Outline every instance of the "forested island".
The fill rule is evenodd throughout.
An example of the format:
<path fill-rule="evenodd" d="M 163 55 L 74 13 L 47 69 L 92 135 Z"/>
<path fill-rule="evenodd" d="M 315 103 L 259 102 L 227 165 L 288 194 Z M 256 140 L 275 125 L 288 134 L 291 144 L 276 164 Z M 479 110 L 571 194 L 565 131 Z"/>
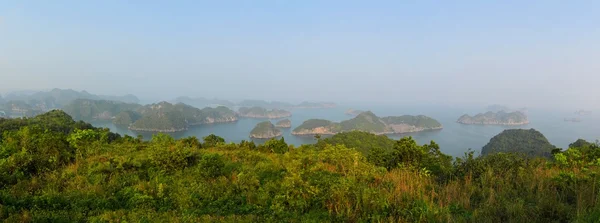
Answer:
<path fill-rule="evenodd" d="M 291 121 L 288 119 L 284 119 L 279 121 L 275 124 L 275 127 L 282 128 L 291 128 Z"/>
<path fill-rule="evenodd" d="M 281 130 L 277 129 L 270 121 L 259 122 L 251 131 L 250 134 L 250 138 L 265 139 L 274 138 L 282 135 L 282 134 Z"/>
<path fill-rule="evenodd" d="M 524 125 L 529 123 L 527 116 L 523 113 L 519 111 L 511 112 L 497 111 L 499 112 L 491 112 L 481 113 L 474 116 L 470 116 L 466 114 L 460 117 L 457 121 L 458 123 L 465 124 L 491 125 Z"/>
<path fill-rule="evenodd" d="M 129 129 L 139 131 L 164 132 L 173 132 L 186 130 L 189 126 L 207 124 L 229 122 L 237 121 L 238 118 L 235 112 L 226 107 L 222 106 L 214 108 L 209 107 L 200 109 L 182 103 L 174 104 L 166 102 L 160 102 L 160 103 L 148 105 L 141 108 L 136 111 L 139 115 L 139 119 L 135 120 L 129 125 Z M 118 117 L 114 120 L 125 120 L 128 118 Z M 131 115 L 122 113 L 124 115 L 131 117 Z M 118 123 L 122 125 L 127 123 Z"/>
<path fill-rule="evenodd" d="M 262 118 L 275 119 L 289 117 L 292 115 L 291 112 L 285 110 L 279 109 L 274 109 L 268 110 L 264 108 L 260 107 L 242 107 L 238 109 L 238 112 L 240 117 L 251 118 Z"/>
<path fill-rule="evenodd" d="M 376 134 L 390 134 L 414 132 L 430 130 L 442 129 L 442 125 L 436 120 L 426 116 L 421 115 L 415 116 L 408 115 L 398 116 L 393 116 L 380 118 L 371 112 L 367 111 L 359 114 L 355 118 L 338 123 L 320 119 L 312 119 L 308 120 L 293 130 L 292 134 L 297 135 L 316 135 L 314 134 L 329 135 L 356 130 L 368 132 Z"/>
<path fill-rule="evenodd" d="M 454 158 L 443 153 L 435 142 L 420 145 L 409 136 L 395 141 L 386 136 L 356 131 L 340 133 L 328 138 L 321 138 L 316 143 L 298 146 L 288 145 L 284 139 L 272 139 L 258 145 L 253 142 L 227 143 L 219 136 L 209 135 L 200 139 L 193 137 L 176 139 L 164 134 L 157 134 L 147 141 L 129 136 L 122 136 L 81 121 L 76 122 L 63 111 L 55 110 L 32 118 L 0 119 L 0 220 L 7 222 L 335 222 L 594 222 L 598 220 L 600 192 L 597 188 L 597 177 L 600 172 L 600 148 L 597 143 L 578 140 L 564 150 L 554 149 L 549 158 L 543 153 L 526 156 L 506 150 L 477 157 L 472 151 L 459 158 Z M 525 142 L 524 151 L 538 147 L 536 142 L 542 137 L 529 129 L 513 133 L 502 133 L 492 141 L 501 141 L 502 148 L 514 148 Z"/>

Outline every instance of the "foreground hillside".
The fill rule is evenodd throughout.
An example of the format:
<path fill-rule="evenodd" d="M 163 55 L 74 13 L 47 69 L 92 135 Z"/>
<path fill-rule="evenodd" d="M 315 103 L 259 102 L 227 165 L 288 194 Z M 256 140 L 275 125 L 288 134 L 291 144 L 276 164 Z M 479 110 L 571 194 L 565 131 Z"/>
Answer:
<path fill-rule="evenodd" d="M 285 143 L 284 139 L 267 141 L 263 146 L 244 141 L 238 144 L 228 143 L 218 136 L 210 135 L 201 140 L 192 137 L 176 140 L 160 133 L 148 141 L 111 133 L 106 129 L 97 129 L 86 123 L 73 121 L 71 117 L 60 111 L 53 111 L 30 119 L 0 119 L 0 197 L 0 219 L 9 222 L 309 222 L 593 222 L 600 218 L 598 181 L 600 150 L 597 145 L 580 140 L 565 151 L 556 151 L 553 159 L 531 158 L 503 153 L 474 157 L 472 152 L 456 160 L 442 153 L 435 142 L 419 146 L 411 137 L 398 140 L 362 132 L 349 132 L 322 139 L 315 145 L 292 146 Z"/>

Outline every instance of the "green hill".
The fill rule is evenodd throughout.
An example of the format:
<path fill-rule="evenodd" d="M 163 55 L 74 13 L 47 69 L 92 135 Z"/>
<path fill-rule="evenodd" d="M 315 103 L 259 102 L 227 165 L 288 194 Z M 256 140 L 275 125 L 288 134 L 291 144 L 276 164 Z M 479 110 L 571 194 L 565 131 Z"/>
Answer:
<path fill-rule="evenodd" d="M 508 129 L 510 130 L 505 130 L 501 133 L 493 137 L 488 144 L 487 144 L 482 148 L 481 153 L 483 155 L 502 152 L 509 153 L 521 153 L 530 156 L 543 156 L 547 157 L 551 156 L 551 151 L 556 148 L 556 147 L 551 144 L 542 133 L 534 129 Z"/>

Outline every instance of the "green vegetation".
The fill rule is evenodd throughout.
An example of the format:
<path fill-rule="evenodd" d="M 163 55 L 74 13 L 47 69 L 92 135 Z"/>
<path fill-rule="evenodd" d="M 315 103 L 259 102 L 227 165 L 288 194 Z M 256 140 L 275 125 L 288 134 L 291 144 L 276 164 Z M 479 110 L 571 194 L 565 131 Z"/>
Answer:
<path fill-rule="evenodd" d="M 264 108 L 254 106 L 256 107 L 243 107 L 239 108 L 238 112 L 241 117 L 256 118 L 265 118 L 274 119 L 286 117 L 290 117 L 291 113 L 290 112 L 285 110 L 277 109 L 268 110 Z"/>
<path fill-rule="evenodd" d="M 66 113 L 70 115 L 76 120 L 92 121 L 93 120 L 110 120 L 116 115 L 123 111 L 134 111 L 142 107 L 141 105 L 137 104 L 132 104 L 120 102 L 103 100 L 77 99 L 62 108 Z"/>
<path fill-rule="evenodd" d="M 251 130 L 250 135 L 251 138 L 263 138 L 261 139 L 272 138 L 277 137 L 282 135 L 282 134 L 281 130 L 277 129 L 270 121 L 265 121 L 259 123 Z"/>
<path fill-rule="evenodd" d="M 487 155 L 493 153 L 503 152 L 520 153 L 530 156 L 541 156 L 550 157 L 552 152 L 556 147 L 550 144 L 544 135 L 535 129 L 524 130 L 526 129 L 508 129 L 510 130 L 505 130 L 491 139 L 489 143 L 484 146 L 481 151 L 482 155 Z"/>
<path fill-rule="evenodd" d="M 176 140 L 167 135 L 157 134 L 149 141 L 119 135 L 72 120 L 65 112 L 53 111 L 30 119 L 0 119 L 0 204 L 0 219 L 9 222 L 377 222 L 594 222 L 600 219 L 599 191 L 597 187 L 600 170 L 600 149 L 597 144 L 579 141 L 563 152 L 556 151 L 553 159 L 529 158 L 508 153 L 497 153 L 475 158 L 471 151 L 454 161 L 439 151 L 439 146 L 434 143 L 419 145 L 410 137 L 397 140 L 366 133 L 350 132 L 320 140 L 316 145 L 290 146 L 283 139 L 272 139 L 261 145 L 246 141 L 238 144 L 226 143 L 219 136 L 209 135 L 201 143 L 195 136 Z M 366 158 L 363 151 L 370 151 Z"/>
<path fill-rule="evenodd" d="M 436 120 L 426 116 L 421 115 L 417 116 L 403 115 L 405 116 L 393 116 L 380 118 L 370 111 L 363 112 L 351 119 L 336 123 L 325 120 L 319 120 L 315 119 L 306 121 L 301 125 L 294 129 L 293 134 L 302 135 L 327 134 L 333 134 L 357 130 L 378 134 L 385 134 L 400 133 L 413 132 L 437 129 L 441 129 L 442 125 Z"/>
<path fill-rule="evenodd" d="M 526 115 L 519 111 L 512 112 L 508 113 L 503 111 L 497 112 L 487 112 L 483 114 L 478 114 L 472 117 L 466 114 L 460 117 L 457 121 L 458 123 L 467 124 L 473 124 L 496 125 L 521 125 L 528 124 L 529 122 Z"/>

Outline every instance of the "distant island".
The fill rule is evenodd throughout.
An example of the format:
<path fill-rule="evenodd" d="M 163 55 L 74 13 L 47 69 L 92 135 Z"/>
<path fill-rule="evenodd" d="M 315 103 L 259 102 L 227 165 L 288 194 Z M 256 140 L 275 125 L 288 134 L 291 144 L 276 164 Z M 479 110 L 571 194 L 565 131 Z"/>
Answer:
<path fill-rule="evenodd" d="M 235 112 L 226 107 L 222 106 L 214 108 L 209 107 L 200 109 L 182 103 L 174 104 L 166 102 L 160 102 L 160 103 L 148 105 L 141 108 L 136 111 L 138 115 L 133 115 L 140 118 L 136 120 L 131 118 L 133 113 L 120 113 L 120 115 L 125 115 L 129 117 L 116 116 L 115 120 L 130 120 L 134 122 L 129 125 L 129 129 L 139 131 L 162 132 L 174 132 L 186 130 L 190 126 L 196 125 L 229 122 L 237 121 L 238 118 Z M 122 122 L 118 124 L 127 124 Z"/>
<path fill-rule="evenodd" d="M 567 122 L 581 122 L 581 119 L 579 118 L 564 118 L 564 121 Z"/>
<path fill-rule="evenodd" d="M 274 109 L 268 110 L 264 108 L 255 106 L 256 107 L 243 107 L 239 108 L 238 112 L 240 117 L 251 118 L 262 118 L 275 119 L 289 117 L 292 115 L 291 112 L 285 110 L 279 109 Z"/>
<path fill-rule="evenodd" d="M 61 109 L 71 116 L 76 120 L 92 121 L 97 120 L 111 120 L 122 111 L 134 111 L 143 107 L 142 105 L 131 103 L 127 103 L 115 101 L 102 100 L 82 99 L 76 99 Z"/>
<path fill-rule="evenodd" d="M 360 115 L 358 114 L 365 112 L 361 110 L 359 110 L 349 109 L 345 111 L 346 116 L 347 115 L 354 116 Z"/>
<path fill-rule="evenodd" d="M 273 108 L 281 109 L 285 109 L 308 108 L 332 108 L 336 107 L 336 104 L 331 102 L 309 102 L 305 101 L 299 104 L 295 105 L 291 103 L 284 102 L 278 101 L 272 101 L 270 102 L 262 100 L 244 100 L 236 104 L 237 106 L 244 107 L 260 107 L 270 109 L 275 109 Z"/>
<path fill-rule="evenodd" d="M 296 108 L 335 108 L 337 105 L 335 103 L 329 102 L 309 102 L 305 101 L 293 107 Z"/>
<path fill-rule="evenodd" d="M 162 132 L 174 132 L 186 130 L 189 126 L 216 123 L 237 121 L 238 118 L 235 112 L 226 107 L 222 106 L 214 108 L 208 107 L 201 109 L 182 103 L 173 104 L 166 102 L 162 102 L 145 106 L 137 104 L 103 100 L 77 99 L 72 102 L 62 109 L 76 120 L 82 120 L 86 121 L 101 120 L 111 121 L 117 125 L 126 126 L 132 130 L 139 131 Z"/>
<path fill-rule="evenodd" d="M 280 128 L 291 128 L 291 121 L 289 119 L 286 119 L 278 121 L 275 125 L 275 127 Z"/>
<path fill-rule="evenodd" d="M 193 106 L 198 108 L 209 107 L 216 107 L 221 106 L 232 107 L 236 104 L 228 100 L 219 99 L 213 98 L 215 99 L 210 99 L 201 97 L 193 98 L 185 96 L 183 96 L 175 99 L 174 98 L 174 103 L 182 103 Z"/>
<path fill-rule="evenodd" d="M 465 124 L 491 125 L 524 125 L 529 123 L 527 116 L 523 113 L 518 111 L 509 113 L 502 111 L 497 112 L 491 112 L 481 113 L 474 116 L 470 116 L 466 114 L 460 117 L 457 121 L 458 123 Z"/>
<path fill-rule="evenodd" d="M 134 103 L 138 103 L 139 99 L 135 96 L 131 95 L 119 96 L 112 96 L 91 94 L 85 91 L 81 91 L 81 92 L 69 89 L 59 89 L 57 88 L 50 91 L 17 92 L 8 94 L 3 97 L 0 97 L 0 112 L 10 117 L 32 117 L 45 112 L 56 109 L 62 109 L 66 106 L 78 100 L 99 100 L 112 101 L 129 104 Z M 89 117 L 82 118 L 82 120 L 90 121 L 93 120 L 92 115 L 94 109 L 90 107 L 88 111 L 83 110 L 79 113 Z"/>
<path fill-rule="evenodd" d="M 415 116 L 408 115 L 400 116 L 393 116 L 381 118 L 369 111 L 358 114 L 355 118 L 338 123 L 322 119 L 310 119 L 306 121 L 301 125 L 295 128 L 292 133 L 294 135 L 313 135 L 317 134 L 328 135 L 357 130 L 377 134 L 390 134 L 416 132 L 430 130 L 442 129 L 442 125 L 436 120 L 426 116 L 421 115 Z"/>
<path fill-rule="evenodd" d="M 589 111 L 583 110 L 579 110 L 575 112 L 575 114 L 580 115 L 589 115 L 593 112 Z"/>
<path fill-rule="evenodd" d="M 278 129 L 269 121 L 265 121 L 259 123 L 251 130 L 250 135 L 251 138 L 264 139 L 274 138 L 282 135 L 282 131 Z"/>
<path fill-rule="evenodd" d="M 481 154 L 485 155 L 502 152 L 507 153 L 521 153 L 531 157 L 537 156 L 550 157 L 553 149 L 557 148 L 552 145 L 542 133 L 534 129 L 508 129 L 497 135 L 492 138 L 489 143 L 482 148 Z"/>

